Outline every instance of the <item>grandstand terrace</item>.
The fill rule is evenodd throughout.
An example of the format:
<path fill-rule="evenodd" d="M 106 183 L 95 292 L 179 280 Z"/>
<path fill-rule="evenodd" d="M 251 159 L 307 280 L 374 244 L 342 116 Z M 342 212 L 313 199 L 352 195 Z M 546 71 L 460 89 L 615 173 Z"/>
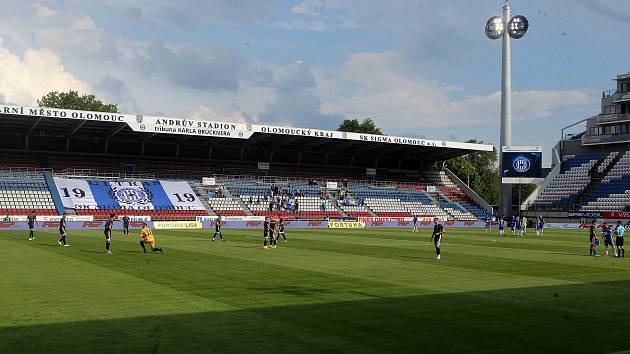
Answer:
<path fill-rule="evenodd" d="M 41 211 L 48 213 L 67 212 L 103 218 L 110 213 L 149 216 L 157 220 L 188 220 L 200 215 L 243 216 L 268 216 L 305 219 L 322 219 L 332 217 L 438 217 L 451 220 L 474 220 L 489 217 L 493 211 L 490 206 L 448 171 L 438 168 L 438 162 L 477 151 L 492 151 L 490 145 L 319 130 L 135 115 L 114 115 L 116 119 L 106 119 L 91 112 L 0 106 L 0 117 L 6 129 L 0 132 L 0 167 L 8 178 L 38 182 L 40 191 L 49 193 L 41 198 Z M 26 204 L 13 203 L 14 197 L 0 208 L 0 213 L 11 210 L 26 211 Z M 62 198 L 75 190 L 90 202 L 73 204 Z M 123 197 L 136 202 L 139 197 L 146 205 L 134 204 L 116 194 L 116 182 L 128 187 Z M 197 203 L 194 208 L 180 206 L 185 195 Z M 214 185 L 201 184 L 202 177 L 214 177 Z M 171 191 L 172 183 L 181 183 L 176 192 Z M 64 179 L 69 187 L 60 186 L 60 179 Z"/>
<path fill-rule="evenodd" d="M 593 217 L 615 219 L 616 212 L 630 211 L 630 115 L 630 74 L 617 75 L 616 81 L 617 86 L 616 90 L 604 91 L 601 98 L 601 112 L 597 115 L 568 126 L 566 130 L 585 123 L 585 129 L 577 134 L 563 134 L 563 138 L 554 149 L 554 163 L 551 171 L 541 186 L 521 206 L 530 216 L 547 213 L 559 221 L 572 221 L 569 215 L 584 219 Z"/>

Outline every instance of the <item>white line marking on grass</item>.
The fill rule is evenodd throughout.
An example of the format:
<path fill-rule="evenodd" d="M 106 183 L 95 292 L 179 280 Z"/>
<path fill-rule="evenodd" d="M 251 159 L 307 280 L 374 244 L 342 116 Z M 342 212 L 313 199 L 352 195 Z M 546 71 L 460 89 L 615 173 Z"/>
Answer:
<path fill-rule="evenodd" d="M 622 351 L 621 351 L 610 353 L 608 354 L 630 354 L 630 349 Z"/>

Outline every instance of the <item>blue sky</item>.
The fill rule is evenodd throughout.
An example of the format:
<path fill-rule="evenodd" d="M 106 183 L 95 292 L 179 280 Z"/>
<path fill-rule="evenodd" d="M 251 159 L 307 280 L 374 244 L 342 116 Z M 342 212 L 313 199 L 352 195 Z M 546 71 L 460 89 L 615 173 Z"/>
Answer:
<path fill-rule="evenodd" d="M 268 123 L 334 129 L 344 117 L 372 118 L 387 134 L 463 141 L 471 137 L 498 144 L 499 126 L 500 42 L 486 39 L 483 30 L 486 19 L 501 12 L 501 0 L 410 1 L 342 0 L 262 1 L 229 0 L 183 1 L 147 0 L 126 1 L 120 0 L 55 0 L 29 1 L 3 0 L 0 7 L 5 19 L 0 25 L 0 102 L 31 105 L 47 91 L 73 89 L 94 93 L 119 105 L 124 112 L 192 117 L 203 119 Z M 598 112 L 601 90 L 612 88 L 614 75 L 630 71 L 630 50 L 627 35 L 630 29 L 630 2 L 626 0 L 512 0 L 513 13 L 527 16 L 531 27 L 525 38 L 513 42 L 513 144 L 545 146 L 547 165 L 551 148 L 557 141 L 561 127 Z"/>

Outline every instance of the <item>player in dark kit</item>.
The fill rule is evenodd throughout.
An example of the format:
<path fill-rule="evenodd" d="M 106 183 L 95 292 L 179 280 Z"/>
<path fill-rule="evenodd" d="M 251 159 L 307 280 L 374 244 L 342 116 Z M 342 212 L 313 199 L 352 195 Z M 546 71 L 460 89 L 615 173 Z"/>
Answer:
<path fill-rule="evenodd" d="M 34 232 L 34 228 L 37 221 L 36 220 L 36 214 L 34 210 L 32 210 L 30 214 L 27 217 L 27 221 L 29 229 L 29 240 L 33 240 L 35 239 Z"/>
<path fill-rule="evenodd" d="M 219 215 L 215 223 L 215 232 L 212 238 L 212 241 L 215 241 L 216 236 L 219 235 L 221 240 L 221 241 L 225 241 L 222 235 L 222 224 Z"/>
<path fill-rule="evenodd" d="M 110 214 L 110 218 L 106 221 L 104 229 L 104 233 L 106 242 L 106 254 L 111 254 L 110 250 L 112 233 L 114 219 L 115 215 L 114 214 Z"/>
<path fill-rule="evenodd" d="M 418 220 L 417 216 L 414 215 L 413 220 L 412 218 L 413 226 L 412 232 L 418 232 L 418 228 L 417 224 Z"/>
<path fill-rule="evenodd" d="M 596 231 L 596 227 L 594 219 L 589 227 L 589 256 L 595 256 L 597 255 L 596 250 L 596 244 L 595 244 L 597 239 L 595 229 Z"/>
<path fill-rule="evenodd" d="M 434 225 L 433 232 L 431 238 L 431 239 L 434 243 L 435 248 L 436 252 L 436 259 L 439 260 L 441 259 L 441 243 L 442 235 L 444 231 L 444 228 L 442 224 L 438 223 L 438 219 L 434 217 Z"/>
<path fill-rule="evenodd" d="M 61 246 L 68 247 L 67 240 L 66 242 L 67 236 L 67 228 L 66 217 L 66 213 L 64 212 L 61 218 L 59 224 L 59 228 L 60 238 L 57 243 Z"/>
<path fill-rule="evenodd" d="M 285 234 L 285 224 L 283 219 L 282 218 L 279 220 L 278 229 L 278 239 L 279 239 L 281 235 L 283 239 L 283 242 L 288 242 L 286 237 Z"/>
<path fill-rule="evenodd" d="M 129 234 L 129 230 L 130 218 L 126 215 L 122 217 L 123 227 L 123 235 L 127 235 Z"/>
<path fill-rule="evenodd" d="M 263 249 L 268 249 L 268 244 L 270 231 L 269 224 L 269 219 L 267 216 L 263 224 L 263 229 L 264 245 Z"/>
<path fill-rule="evenodd" d="M 269 236 L 270 244 L 271 248 L 276 248 L 277 246 L 277 240 L 275 235 L 276 231 L 276 227 L 277 225 L 276 220 L 272 218 L 269 223 Z"/>

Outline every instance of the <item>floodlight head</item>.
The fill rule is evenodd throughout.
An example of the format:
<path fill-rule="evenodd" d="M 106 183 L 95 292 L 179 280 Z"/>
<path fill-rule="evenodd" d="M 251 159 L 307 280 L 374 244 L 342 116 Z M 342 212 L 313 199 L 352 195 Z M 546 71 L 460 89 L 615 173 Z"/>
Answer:
<path fill-rule="evenodd" d="M 519 39 L 523 37 L 527 31 L 529 26 L 528 21 L 525 17 L 521 15 L 517 15 L 510 20 L 508 24 L 508 33 L 511 38 L 515 39 Z"/>
<path fill-rule="evenodd" d="M 495 40 L 501 38 L 505 31 L 505 26 L 504 22 L 502 18 L 498 16 L 494 16 L 488 20 L 485 28 L 485 32 L 488 38 Z"/>

